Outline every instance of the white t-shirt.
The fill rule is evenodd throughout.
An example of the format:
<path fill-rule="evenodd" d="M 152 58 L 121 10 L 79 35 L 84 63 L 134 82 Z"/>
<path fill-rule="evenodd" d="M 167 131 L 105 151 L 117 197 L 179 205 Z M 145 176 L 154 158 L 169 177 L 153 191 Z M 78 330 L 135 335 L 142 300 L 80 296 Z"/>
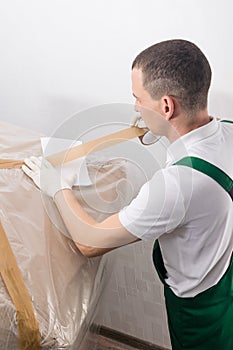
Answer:
<path fill-rule="evenodd" d="M 156 172 L 152 179 L 143 185 L 137 197 L 126 207 L 119 212 L 119 219 L 122 224 L 130 233 L 143 240 L 159 240 L 167 275 L 166 281 L 176 295 L 182 297 L 192 297 L 218 283 L 228 267 L 233 249 L 233 203 L 228 193 L 214 180 L 208 176 L 189 167 L 171 164 L 188 155 L 201 158 L 220 168 L 233 179 L 233 124 L 221 122 L 214 119 L 207 124 L 184 135 L 168 147 L 166 167 Z"/>

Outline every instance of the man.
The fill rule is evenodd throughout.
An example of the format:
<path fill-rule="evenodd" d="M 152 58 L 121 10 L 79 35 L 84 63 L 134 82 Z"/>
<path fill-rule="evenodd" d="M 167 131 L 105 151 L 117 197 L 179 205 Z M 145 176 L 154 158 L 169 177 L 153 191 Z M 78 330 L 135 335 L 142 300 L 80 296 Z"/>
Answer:
<path fill-rule="evenodd" d="M 166 136 L 171 144 L 168 149 L 166 167 L 160 170 L 146 183 L 142 187 L 138 195 L 129 205 L 100 223 L 95 222 L 80 206 L 72 192 L 73 179 L 60 184 L 57 172 L 47 161 L 42 169 L 40 158 L 25 159 L 26 166 L 22 169 L 39 185 L 38 176 L 44 174 L 43 192 L 53 197 L 68 230 L 82 253 L 87 256 L 100 255 L 117 247 L 143 239 L 155 240 L 153 255 L 154 264 L 164 285 L 164 289 L 172 347 L 176 350 L 201 350 L 216 349 L 233 350 L 233 261 L 232 257 L 233 245 L 233 207 L 232 203 L 233 187 L 233 164 L 232 160 L 233 140 L 233 124 L 229 121 L 220 121 L 208 115 L 207 106 L 208 92 L 211 80 L 211 70 L 207 59 L 197 46 L 185 40 L 168 40 L 149 47 L 137 56 L 132 67 L 132 83 L 133 93 L 136 99 L 136 108 L 152 135 Z"/>

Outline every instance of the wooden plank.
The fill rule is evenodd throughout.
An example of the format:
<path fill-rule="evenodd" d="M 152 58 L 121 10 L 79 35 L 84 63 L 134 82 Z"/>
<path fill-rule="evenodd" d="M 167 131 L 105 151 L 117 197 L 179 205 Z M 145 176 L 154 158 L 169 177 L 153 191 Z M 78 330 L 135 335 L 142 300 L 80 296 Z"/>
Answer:
<path fill-rule="evenodd" d="M 128 140 L 144 135 L 148 130 L 136 127 L 129 127 L 131 128 L 124 129 L 114 133 L 110 134 L 77 146 L 69 149 L 69 150 L 58 153 L 45 158 L 51 162 L 52 165 L 56 166 L 66 162 L 72 161 L 72 160 L 86 156 L 89 154 L 96 152 Z"/>
<path fill-rule="evenodd" d="M 16 314 L 18 329 L 19 349 L 24 350 L 28 349 L 37 350 L 41 349 L 40 342 L 41 344 L 40 334 L 39 330 L 38 323 L 35 316 L 33 306 L 30 297 L 23 279 L 22 274 L 17 264 L 15 257 L 1 223 L 0 224 L 0 273 L 5 284 L 7 290 L 16 309 Z"/>

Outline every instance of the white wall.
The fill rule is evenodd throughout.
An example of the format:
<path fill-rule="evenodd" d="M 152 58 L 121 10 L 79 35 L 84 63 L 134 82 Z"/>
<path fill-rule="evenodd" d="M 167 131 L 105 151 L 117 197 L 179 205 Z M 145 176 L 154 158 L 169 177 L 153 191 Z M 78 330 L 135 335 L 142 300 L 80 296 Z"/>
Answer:
<path fill-rule="evenodd" d="M 1 119 L 39 131 L 49 133 L 65 118 L 81 109 L 98 104 L 114 102 L 134 103 L 131 94 L 130 69 L 131 63 L 136 54 L 153 43 L 170 38 L 184 38 L 195 42 L 205 52 L 211 63 L 213 70 L 213 79 L 210 102 L 210 113 L 232 118 L 232 108 L 231 104 L 233 75 L 232 20 L 233 5 L 231 0 L 218 1 L 214 0 L 169 0 L 165 1 L 147 0 L 143 1 L 133 0 L 120 0 L 116 1 L 106 0 L 91 1 L 65 0 L 9 0 L 0 2 L 0 40 L 1 44 L 0 67 L 0 107 Z"/>
<path fill-rule="evenodd" d="M 82 1 L 74 0 L 9 0 L 0 2 L 0 41 L 1 45 L 0 64 L 0 114 L 2 120 L 49 134 L 66 118 L 81 109 L 105 103 L 133 103 L 130 78 L 130 71 L 132 60 L 143 49 L 156 42 L 171 38 L 181 38 L 193 41 L 202 49 L 210 61 L 213 71 L 213 78 L 209 103 L 210 114 L 233 118 L 233 92 L 232 88 L 233 78 L 233 48 L 232 43 L 233 23 L 232 19 L 233 5 L 232 0 L 160 0 L 115 0 Z M 106 325 L 167 347 L 169 342 L 160 284 L 151 272 L 152 268 L 149 261 L 150 247 L 142 244 L 134 247 L 124 247 L 118 255 L 119 261 L 114 272 L 102 306 L 102 316 L 98 319 Z"/>

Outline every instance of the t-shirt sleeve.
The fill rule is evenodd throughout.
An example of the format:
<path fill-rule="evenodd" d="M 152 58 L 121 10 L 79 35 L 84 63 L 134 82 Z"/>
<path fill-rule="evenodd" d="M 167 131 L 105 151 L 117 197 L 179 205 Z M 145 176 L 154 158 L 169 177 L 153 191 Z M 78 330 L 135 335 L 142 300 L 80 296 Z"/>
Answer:
<path fill-rule="evenodd" d="M 184 200 L 177 177 L 175 166 L 173 170 L 167 169 L 159 170 L 152 178 L 152 179 L 144 184 L 135 199 L 127 206 L 122 209 L 119 213 L 119 219 L 121 223 L 130 233 L 143 240 L 158 239 L 162 234 L 171 232 L 180 225 L 184 216 Z"/>

